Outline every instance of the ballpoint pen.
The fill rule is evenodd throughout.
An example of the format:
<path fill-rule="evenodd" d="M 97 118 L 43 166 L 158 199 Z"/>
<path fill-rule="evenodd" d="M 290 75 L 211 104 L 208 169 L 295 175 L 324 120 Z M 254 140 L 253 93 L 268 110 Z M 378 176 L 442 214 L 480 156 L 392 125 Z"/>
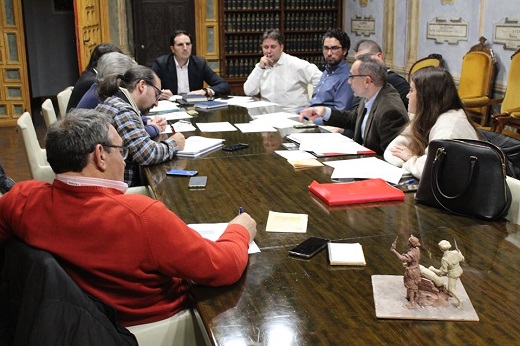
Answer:
<path fill-rule="evenodd" d="M 415 180 L 414 178 L 407 180 L 403 182 L 401 182 L 398 184 L 396 185 L 405 185 L 410 184 L 416 181 Z"/>
<path fill-rule="evenodd" d="M 239 215 L 243 213 L 244 212 L 244 208 L 243 207 L 239 207 L 238 211 Z"/>

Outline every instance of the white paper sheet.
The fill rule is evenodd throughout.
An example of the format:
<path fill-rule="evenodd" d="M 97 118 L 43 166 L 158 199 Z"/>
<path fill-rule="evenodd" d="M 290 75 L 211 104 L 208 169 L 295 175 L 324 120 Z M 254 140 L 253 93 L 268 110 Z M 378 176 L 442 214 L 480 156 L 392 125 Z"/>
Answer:
<path fill-rule="evenodd" d="M 229 105 L 236 105 L 241 106 L 246 103 L 252 102 L 255 100 L 251 97 L 247 96 L 233 96 L 228 99 L 216 98 L 217 101 L 219 101 L 227 103 Z"/>
<path fill-rule="evenodd" d="M 387 162 L 375 157 L 371 157 L 367 158 L 363 158 L 346 160 L 328 161 L 323 163 L 334 168 L 331 179 L 354 178 L 363 178 L 367 179 L 376 178 L 380 178 L 394 184 L 398 184 L 402 176 L 405 171 L 401 168 L 395 166 Z"/>
<path fill-rule="evenodd" d="M 270 102 L 264 101 L 255 101 L 251 102 L 248 102 L 240 104 L 240 106 L 250 109 L 251 108 L 263 107 L 268 106 L 277 106 L 278 104 Z"/>
<path fill-rule="evenodd" d="M 237 131 L 237 128 L 232 125 L 231 123 L 227 122 L 212 122 L 208 123 L 198 123 L 196 124 L 198 128 L 199 128 L 201 132 L 222 132 Z"/>
<path fill-rule="evenodd" d="M 218 240 L 225 230 L 229 223 L 201 223 L 199 224 L 189 224 L 187 225 L 196 231 L 204 238 L 214 241 Z M 261 252 L 254 240 L 249 244 L 248 254 L 258 253 Z"/>
<path fill-rule="evenodd" d="M 243 133 L 251 133 L 256 132 L 254 133 L 267 132 L 276 132 L 277 130 L 273 127 L 268 124 L 256 122 L 252 122 L 248 123 L 235 123 L 234 126 L 238 128 Z"/>
<path fill-rule="evenodd" d="M 306 233 L 307 229 L 308 219 L 308 215 L 306 214 L 285 213 L 270 211 L 269 212 L 268 218 L 266 226 L 266 232 L 302 233 Z"/>
<path fill-rule="evenodd" d="M 174 128 L 176 132 L 189 132 L 194 131 L 197 129 L 188 121 L 178 121 L 172 125 Z M 164 131 L 160 133 L 171 134 L 172 130 L 170 126 L 167 126 L 165 130 L 166 131 Z"/>
<path fill-rule="evenodd" d="M 305 151 L 297 150 L 275 150 L 275 153 L 283 157 L 288 160 L 300 160 L 311 159 L 315 159 L 315 156 Z"/>
<path fill-rule="evenodd" d="M 158 114 L 163 117 L 168 121 L 173 120 L 185 119 L 189 119 L 193 117 L 185 111 L 178 111 L 176 112 L 166 113 Z"/>
<path fill-rule="evenodd" d="M 154 107 L 150 109 L 150 115 L 155 114 L 153 113 L 168 112 L 179 111 L 180 109 L 176 104 L 170 101 L 166 100 L 162 100 L 158 101 L 158 106 Z"/>

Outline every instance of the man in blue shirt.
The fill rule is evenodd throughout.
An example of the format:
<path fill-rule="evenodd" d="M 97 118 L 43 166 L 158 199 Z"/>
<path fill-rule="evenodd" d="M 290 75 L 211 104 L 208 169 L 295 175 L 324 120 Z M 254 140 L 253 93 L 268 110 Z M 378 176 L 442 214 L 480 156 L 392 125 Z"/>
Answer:
<path fill-rule="evenodd" d="M 328 30 L 323 36 L 322 43 L 323 55 L 326 62 L 325 70 L 320 80 L 314 90 L 309 106 L 316 106 L 320 105 L 340 110 L 350 109 L 353 98 L 353 93 L 350 85 L 348 79 L 350 67 L 346 61 L 346 57 L 350 48 L 350 39 L 347 33 L 338 28 Z"/>

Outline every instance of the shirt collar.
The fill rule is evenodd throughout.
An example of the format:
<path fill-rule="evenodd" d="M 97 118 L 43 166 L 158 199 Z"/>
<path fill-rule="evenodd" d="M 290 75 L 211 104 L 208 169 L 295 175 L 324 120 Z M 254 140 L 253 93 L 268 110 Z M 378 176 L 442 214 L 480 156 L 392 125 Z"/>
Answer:
<path fill-rule="evenodd" d="M 365 102 L 365 108 L 370 109 L 371 109 L 373 104 L 379 93 L 381 89 L 381 87 L 370 99 Z"/>
<path fill-rule="evenodd" d="M 121 91 L 127 98 L 131 106 L 137 114 L 141 114 L 141 112 L 137 106 L 129 91 L 125 88 L 119 87 L 119 88 Z"/>
<path fill-rule="evenodd" d="M 89 177 L 68 175 L 66 174 L 57 174 L 56 179 L 66 184 L 74 186 L 95 186 L 109 188 L 114 188 L 124 193 L 128 190 L 128 185 L 122 181 L 118 181 L 106 179 Z"/>
<path fill-rule="evenodd" d="M 175 55 L 173 56 L 175 63 L 176 67 L 179 69 L 183 69 L 188 67 L 189 63 L 189 58 L 187 61 L 185 65 L 183 66 L 180 65 L 176 59 Z"/>

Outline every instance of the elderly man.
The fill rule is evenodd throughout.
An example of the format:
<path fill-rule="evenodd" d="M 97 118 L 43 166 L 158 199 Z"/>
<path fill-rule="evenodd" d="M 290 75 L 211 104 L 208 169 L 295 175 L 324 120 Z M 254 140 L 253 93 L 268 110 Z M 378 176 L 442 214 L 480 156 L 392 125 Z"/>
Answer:
<path fill-rule="evenodd" d="M 326 125 L 339 127 L 353 131 L 353 138 L 357 143 L 361 144 L 382 156 L 387 146 L 400 132 L 409 119 L 405 108 L 397 92 L 387 81 L 386 67 L 370 55 L 362 55 L 357 58 L 350 69 L 349 82 L 355 95 L 363 98 L 356 109 L 349 111 L 341 111 L 321 106 L 308 108 L 300 111 L 300 121 L 306 118 L 315 122 L 323 120 Z"/>
<path fill-rule="evenodd" d="M 57 176 L 52 184 L 35 180 L 19 182 L 10 191 L 0 198 L 0 245 L 13 235 L 33 247 L 45 250 L 54 255 L 68 274 L 86 293 L 114 307 L 118 313 L 118 321 L 125 326 L 154 322 L 174 315 L 188 306 L 189 280 L 212 286 L 230 285 L 240 278 L 248 263 L 248 245 L 256 233 L 256 222 L 245 212 L 232 219 L 222 236 L 215 242 L 203 238 L 160 202 L 142 195 L 124 193 L 128 185 L 122 182 L 125 163 L 124 159 L 128 152 L 116 130 L 105 115 L 94 110 L 76 109 L 51 127 L 46 136 L 47 159 Z"/>

